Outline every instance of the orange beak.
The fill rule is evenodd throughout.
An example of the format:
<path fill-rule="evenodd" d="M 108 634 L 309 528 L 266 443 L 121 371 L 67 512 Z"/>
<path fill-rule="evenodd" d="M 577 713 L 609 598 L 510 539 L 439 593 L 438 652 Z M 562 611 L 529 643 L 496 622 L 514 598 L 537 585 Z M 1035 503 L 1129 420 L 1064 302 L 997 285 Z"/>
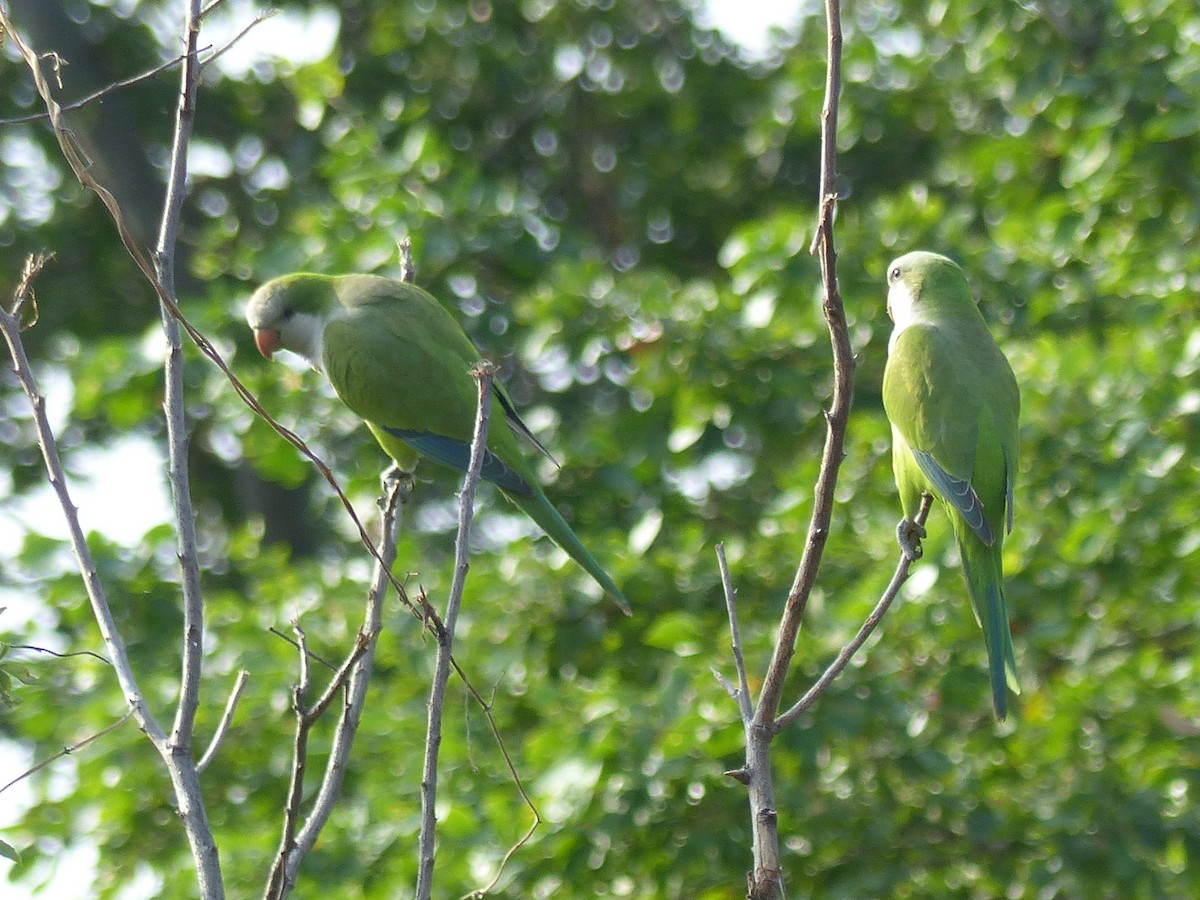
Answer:
<path fill-rule="evenodd" d="M 261 355 L 269 360 L 273 358 L 273 354 L 281 348 L 281 333 L 276 329 L 263 328 L 254 330 L 254 337 L 256 345 Z"/>

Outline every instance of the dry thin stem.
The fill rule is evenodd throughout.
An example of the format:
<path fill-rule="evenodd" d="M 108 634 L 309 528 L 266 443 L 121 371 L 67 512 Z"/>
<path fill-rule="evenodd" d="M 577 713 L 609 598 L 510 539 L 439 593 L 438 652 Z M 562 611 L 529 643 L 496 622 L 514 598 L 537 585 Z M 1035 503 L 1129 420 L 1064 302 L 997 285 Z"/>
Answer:
<path fill-rule="evenodd" d="M 359 633 L 354 646 L 348 656 L 317 700 L 307 707 L 307 715 L 313 722 L 324 714 L 347 682 L 353 670 L 358 664 L 369 645 L 376 635 L 378 627 L 372 630 L 365 625 Z"/>
<path fill-rule="evenodd" d="M 122 716 L 108 726 L 93 734 L 64 748 L 53 755 L 39 762 L 0 787 L 0 794 L 2 794 L 12 786 L 27 778 L 61 758 L 75 753 L 84 747 L 115 730 L 133 716 L 133 709 L 128 709 Z"/>
<path fill-rule="evenodd" d="M 267 631 L 294 647 L 295 649 L 300 650 L 302 645 L 294 639 L 288 636 L 274 626 L 270 626 Z M 319 663 L 332 672 L 336 672 L 338 667 L 321 656 L 311 651 L 306 649 L 305 652 L 310 659 Z"/>
<path fill-rule="evenodd" d="M 365 623 L 357 638 L 354 663 L 348 668 L 339 690 L 343 700 L 324 774 L 311 809 L 296 837 L 294 847 L 285 862 L 285 877 L 288 885 L 294 885 L 301 863 L 314 846 L 321 830 L 327 822 L 340 795 L 350 755 L 365 706 L 366 695 L 372 669 L 375 648 L 381 625 L 377 622 L 372 626 Z M 371 593 L 371 614 L 374 619 L 380 617 L 388 583 L 386 577 L 378 577 Z M 393 540 L 391 554 L 395 553 Z"/>
<path fill-rule="evenodd" d="M 187 428 L 184 399 L 182 343 L 178 324 L 164 301 L 160 308 L 167 348 L 164 370 L 164 413 L 167 435 L 169 479 L 176 525 L 183 611 L 183 640 L 179 698 L 170 735 L 162 752 L 176 789 L 182 820 L 196 863 L 200 892 L 203 897 L 223 898 L 224 891 L 217 847 L 205 811 L 192 744 L 202 676 L 204 614 L 189 473 Z M 159 233 L 153 256 L 160 296 L 175 302 L 174 256 L 187 177 L 187 154 L 193 128 L 200 75 L 198 56 L 201 0 L 187 0 L 184 24 L 185 57 L 182 69 L 169 166 Z M 57 131 L 62 113 L 51 113 Z"/>
<path fill-rule="evenodd" d="M 216 845 L 207 819 L 190 745 L 199 691 L 203 625 L 191 506 L 186 475 L 185 424 L 183 420 L 182 382 L 169 359 L 167 367 L 166 408 L 176 518 L 179 524 L 185 619 L 183 663 L 180 698 L 170 738 L 149 713 L 133 677 L 122 641 L 115 627 L 66 490 L 53 441 L 31 380 L 25 386 L 34 404 L 43 453 L 72 532 L 71 538 L 101 632 L 132 710 L 160 754 L 171 779 L 176 800 L 196 866 L 199 891 L 204 899 L 225 897 Z M 95 191 L 110 210 L 125 246 L 156 289 L 162 303 L 172 315 L 182 316 L 173 297 L 173 252 L 186 176 L 185 162 L 199 78 L 197 55 L 200 2 L 189 0 L 185 20 L 185 61 L 181 79 L 180 100 L 173 133 L 173 148 L 155 263 L 153 267 L 131 236 L 116 198 L 93 178 L 85 160 L 62 121 L 63 109 L 54 98 L 39 57 L 12 28 L 5 9 L 0 6 L 0 21 L 29 67 L 63 154 L 81 182 Z M 56 78 L 61 61 L 54 55 L 46 57 Z M 20 369 L 25 351 L 12 346 L 15 364 Z"/>
<path fill-rule="evenodd" d="M 490 363 L 481 363 L 471 372 L 478 382 L 478 406 L 471 446 L 470 461 L 460 495 L 458 531 L 456 538 L 455 567 L 442 627 L 436 630 L 438 644 L 429 704 L 427 733 L 422 780 L 422 820 L 418 843 L 418 877 L 416 889 L 417 900 L 430 900 L 435 854 L 436 822 L 437 764 L 442 734 L 442 720 L 446 688 L 451 667 L 454 634 L 469 564 L 469 533 L 474 511 L 474 497 L 481 475 L 487 439 L 494 368 Z"/>
<path fill-rule="evenodd" d="M 277 14 L 278 10 L 270 9 L 261 13 L 225 44 L 205 58 L 201 64 L 202 68 L 208 66 L 239 42 L 253 29 L 266 20 Z M 213 3 L 200 14 L 202 19 L 217 3 Z"/>
<path fill-rule="evenodd" d="M 492 712 L 492 704 L 482 696 L 456 661 L 451 656 L 451 666 L 462 681 L 469 696 L 481 707 L 507 768 L 522 799 L 533 815 L 533 820 L 527 830 L 506 853 L 499 863 L 495 876 L 487 885 L 465 896 L 469 897 L 479 897 L 488 893 L 499 881 L 508 862 L 517 851 L 529 841 L 542 821 L 541 817 L 518 772 L 500 732 Z"/>
<path fill-rule="evenodd" d="M 724 543 L 719 543 L 716 548 L 716 552 L 730 626 L 732 649 L 738 681 L 736 689 L 718 674 L 738 704 L 743 724 L 748 726 L 753 717 L 753 711 L 741 642 L 736 605 L 736 591 L 733 586 L 725 554 Z"/>
<path fill-rule="evenodd" d="M 167 435 L 169 481 L 172 491 L 173 511 L 177 526 L 177 550 L 180 561 L 184 620 L 180 696 L 170 738 L 172 745 L 190 759 L 195 716 L 198 708 L 203 650 L 204 617 L 195 529 L 195 515 L 191 500 L 188 458 L 188 434 L 184 402 L 182 342 L 178 323 L 162 305 L 161 317 L 168 348 L 163 370 L 165 387 L 163 404 Z M 163 210 L 154 259 L 159 280 L 170 296 L 175 297 L 174 253 L 186 183 L 186 156 L 192 133 L 199 80 L 198 56 L 200 0 L 190 0 L 185 28 L 186 47 Z"/>
<path fill-rule="evenodd" d="M 66 652 L 60 652 L 34 645 L 18 644 L 12 644 L 10 648 L 24 650 L 49 655 L 61 659 L 68 659 L 81 656 L 89 656 L 107 665 L 112 665 L 106 658 L 90 650 L 86 650 Z"/>
<path fill-rule="evenodd" d="M 277 900 L 286 896 L 291 888 L 285 877 L 286 860 L 295 848 L 295 837 L 301 813 L 300 808 L 308 759 L 308 739 L 313 723 L 307 718 L 304 703 L 304 695 L 309 683 L 309 672 L 305 637 L 302 629 L 295 623 L 294 628 L 300 650 L 299 655 L 300 672 L 298 681 L 293 687 L 293 705 L 297 722 L 293 746 L 293 761 L 291 775 L 284 808 L 284 818 L 280 846 L 271 870 L 264 895 L 269 900 Z"/>
<path fill-rule="evenodd" d="M 818 202 L 818 224 L 812 252 L 819 252 L 824 293 L 823 307 L 832 346 L 834 381 L 830 408 L 826 414 L 826 436 L 804 551 L 786 602 L 774 647 L 752 717 L 743 716 L 746 745 L 746 766 L 729 774 L 746 784 L 751 815 L 753 868 L 748 875 L 748 897 L 757 900 L 786 897 L 779 850 L 778 815 L 775 807 L 770 749 L 772 739 L 777 732 L 776 717 L 806 606 L 817 576 L 829 532 L 850 410 L 855 363 L 837 280 L 833 230 L 836 201 L 836 135 L 841 76 L 842 39 L 839 0 L 825 0 L 828 46 L 825 98 L 822 112 L 821 175 Z M 722 559 L 722 576 L 735 646 L 740 642 L 733 592 Z"/>
<path fill-rule="evenodd" d="M 36 324 L 38 316 L 35 292 L 33 288 L 34 281 L 44 268 L 54 257 L 54 253 L 40 252 L 28 256 L 25 261 L 19 281 L 13 293 L 13 298 L 8 310 L 12 316 L 18 320 L 19 330 L 24 331 Z M 27 315 L 25 310 L 27 306 L 33 311 Z"/>
<path fill-rule="evenodd" d="M 814 704 L 860 649 L 878 625 L 898 594 L 903 583 L 907 580 L 912 561 L 905 553 L 901 552 L 897 567 L 885 591 L 852 640 L 843 647 L 834 660 L 808 691 L 789 709 L 776 720 L 775 727 L 777 732 L 785 727 Z M 923 497 L 915 520 L 917 525 L 924 525 L 930 508 L 932 497 L 927 492 Z"/>
<path fill-rule="evenodd" d="M 112 660 L 112 665 L 131 712 L 159 752 L 169 773 L 196 863 L 202 896 L 206 898 L 224 897 L 215 845 L 203 807 L 195 768 L 182 748 L 172 744 L 161 725 L 149 710 L 132 671 L 124 643 L 116 626 L 70 494 L 54 436 L 45 413 L 45 400 L 39 391 L 20 336 L 20 322 L 6 311 L 0 311 L 0 324 L 11 354 L 15 373 L 31 403 L 38 441 L 50 482 L 56 493 L 66 521 L 70 542 L 103 640 Z"/>
<path fill-rule="evenodd" d="M 306 635 L 298 621 L 292 621 L 299 653 L 299 674 L 297 682 L 292 688 L 293 706 L 297 722 L 293 746 L 293 763 L 284 810 L 284 819 L 280 847 L 272 867 L 264 896 L 273 900 L 286 896 L 292 886 L 286 882 L 284 875 L 286 860 L 295 848 L 295 835 L 299 826 L 304 783 L 308 760 L 308 742 L 311 730 L 316 720 L 308 714 L 305 697 L 310 685 L 310 671 Z"/>
<path fill-rule="evenodd" d="M 59 501 L 68 530 L 69 541 L 97 624 L 131 714 L 159 753 L 167 770 L 196 865 L 199 895 L 207 900 L 222 900 L 224 893 L 216 847 L 203 805 L 197 773 L 189 755 L 170 741 L 162 726 L 149 710 L 131 667 L 125 645 L 114 619 L 70 494 L 54 436 L 45 412 L 45 400 L 39 391 L 19 333 L 19 322 L 6 312 L 0 310 L 0 325 L 13 360 L 14 371 L 31 403 L 38 442 L 49 479 Z"/>
<path fill-rule="evenodd" d="M 383 524 L 380 551 L 382 559 L 376 566 L 372 585 L 367 595 L 363 621 L 355 645 L 343 666 L 339 668 L 321 698 L 298 719 L 292 785 L 302 788 L 305 760 L 299 753 L 307 751 L 307 733 L 338 692 L 344 692 L 343 705 L 337 721 L 326 769 L 307 817 L 300 825 L 299 791 L 290 793 L 280 848 L 273 865 L 264 896 L 268 898 L 284 898 L 294 887 L 300 867 L 327 821 L 340 792 L 353 743 L 365 704 L 377 637 L 382 627 L 382 612 L 402 521 L 402 504 L 408 489 L 400 479 L 389 483 L 383 506 Z M 329 665 L 308 652 L 303 641 L 295 643 L 302 656 Z"/>
<path fill-rule="evenodd" d="M 69 541 L 84 582 L 85 589 L 120 686 L 140 727 L 160 749 L 166 745 L 166 733 L 147 707 L 129 663 L 127 652 L 113 617 L 90 550 L 85 539 L 58 452 L 57 443 L 45 412 L 45 399 L 41 394 L 20 337 L 18 320 L 6 311 L 0 309 L 0 326 L 12 357 L 14 371 L 31 404 L 37 438 L 50 483 L 55 492 L 66 521 Z"/>
<path fill-rule="evenodd" d="M 236 708 L 249 677 L 249 672 L 244 669 L 239 671 L 221 718 L 207 748 L 196 766 L 198 773 L 203 773 L 218 750 L 221 743 L 231 724 Z"/>
<path fill-rule="evenodd" d="M 116 92 L 136 85 L 151 79 L 185 60 L 186 55 L 178 55 L 153 68 L 124 80 L 112 83 L 97 91 L 80 99 L 60 106 L 63 112 L 75 111 L 97 102 Z M 18 117 L 0 119 L 0 126 L 23 124 L 46 120 L 50 117 L 48 112 L 41 112 Z"/>
<path fill-rule="evenodd" d="M 114 93 L 133 87 L 149 80 L 185 61 L 189 58 L 187 54 L 181 54 L 141 73 L 110 84 L 86 96 L 60 106 L 61 112 L 73 112 L 102 101 Z M 230 40 L 215 50 L 210 45 L 197 49 L 197 53 L 213 51 L 198 63 L 202 69 L 208 66 L 242 40 L 249 31 L 279 11 L 272 9 L 261 13 Z M 47 111 L 10 118 L 0 118 L 0 126 L 24 124 L 47 120 L 51 117 Z M 201 19 L 223 0 L 215 0 L 200 15 Z"/>
<path fill-rule="evenodd" d="M 826 0 L 828 51 L 826 92 L 822 116 L 822 157 L 819 208 L 818 243 L 824 293 L 823 310 L 830 333 L 833 355 L 834 381 L 831 405 L 826 415 L 827 431 L 805 548 L 785 606 L 778 636 L 756 710 L 756 723 L 768 729 L 772 728 L 808 599 L 814 586 L 828 535 L 850 410 L 855 362 L 837 280 L 833 229 L 836 200 L 836 142 L 838 98 L 840 93 L 842 40 L 839 0 Z"/>
<path fill-rule="evenodd" d="M 53 97 L 36 55 L 13 30 L 1 5 L 0 22 L 11 35 L 32 73 L 37 88 L 49 110 L 51 124 L 67 162 L 83 185 L 97 194 L 108 210 L 125 248 L 156 292 L 160 301 L 180 324 L 203 355 L 213 362 L 229 382 L 240 400 L 301 453 L 311 461 L 334 492 L 355 527 L 361 541 L 376 562 L 380 561 L 379 551 L 331 470 L 307 445 L 300 437 L 277 421 L 233 372 L 224 358 L 207 337 L 197 329 L 183 313 L 173 296 L 165 287 L 128 228 L 122 209 L 113 195 L 90 174 L 88 163 L 80 156 L 68 130 L 61 121 L 62 110 Z M 389 578 L 404 604 L 419 614 L 408 597 L 404 585 L 389 573 Z"/>

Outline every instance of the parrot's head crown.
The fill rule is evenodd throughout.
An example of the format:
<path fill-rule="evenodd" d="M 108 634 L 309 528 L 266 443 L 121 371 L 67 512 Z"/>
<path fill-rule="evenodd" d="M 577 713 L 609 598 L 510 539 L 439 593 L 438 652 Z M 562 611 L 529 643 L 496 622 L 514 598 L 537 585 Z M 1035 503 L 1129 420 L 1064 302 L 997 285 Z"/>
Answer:
<path fill-rule="evenodd" d="M 251 297 L 246 309 L 246 320 L 254 332 L 256 344 L 263 355 L 270 359 L 276 350 L 285 349 L 305 357 L 313 366 L 320 367 L 321 340 L 325 322 L 336 301 L 332 279 L 326 276 L 298 273 L 274 279 L 262 285 Z"/>
<path fill-rule="evenodd" d="M 946 312 L 951 305 L 960 302 L 965 297 L 968 303 L 972 303 L 965 276 L 957 264 L 945 256 L 925 251 L 913 251 L 894 260 L 887 269 L 888 296 L 887 305 L 888 313 L 898 332 L 908 325 Z"/>

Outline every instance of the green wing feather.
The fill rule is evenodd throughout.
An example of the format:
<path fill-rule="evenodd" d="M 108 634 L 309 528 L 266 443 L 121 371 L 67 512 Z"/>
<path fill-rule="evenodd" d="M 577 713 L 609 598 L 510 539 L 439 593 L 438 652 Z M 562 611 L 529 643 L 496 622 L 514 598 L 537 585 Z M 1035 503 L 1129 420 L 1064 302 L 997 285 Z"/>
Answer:
<path fill-rule="evenodd" d="M 357 275 L 335 278 L 335 290 L 343 309 L 326 324 L 323 337 L 323 367 L 340 398 L 367 423 L 381 445 L 402 466 L 411 467 L 417 454 L 460 470 L 465 470 L 477 409 L 478 387 L 469 370 L 483 359 L 452 316 L 434 297 L 413 285 L 378 277 Z M 497 384 L 496 393 L 503 416 L 494 416 L 489 427 L 485 478 L 500 487 L 504 495 L 528 515 L 628 613 L 630 604 L 608 574 L 588 551 L 538 487 L 531 463 L 521 454 L 517 434 L 545 450 L 519 418 L 509 398 Z"/>

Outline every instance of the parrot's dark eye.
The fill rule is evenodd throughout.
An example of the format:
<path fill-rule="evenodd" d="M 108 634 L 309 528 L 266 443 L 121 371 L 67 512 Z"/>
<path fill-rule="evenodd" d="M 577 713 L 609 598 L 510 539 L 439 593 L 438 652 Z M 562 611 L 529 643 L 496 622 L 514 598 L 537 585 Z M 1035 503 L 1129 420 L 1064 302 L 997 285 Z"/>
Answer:
<path fill-rule="evenodd" d="M 285 321 L 292 319 L 296 313 L 296 309 L 289 307 L 283 310 L 282 317 Z"/>
<path fill-rule="evenodd" d="M 895 266 L 888 272 L 888 278 L 889 282 L 892 282 L 898 280 L 900 276 L 900 266 Z"/>

